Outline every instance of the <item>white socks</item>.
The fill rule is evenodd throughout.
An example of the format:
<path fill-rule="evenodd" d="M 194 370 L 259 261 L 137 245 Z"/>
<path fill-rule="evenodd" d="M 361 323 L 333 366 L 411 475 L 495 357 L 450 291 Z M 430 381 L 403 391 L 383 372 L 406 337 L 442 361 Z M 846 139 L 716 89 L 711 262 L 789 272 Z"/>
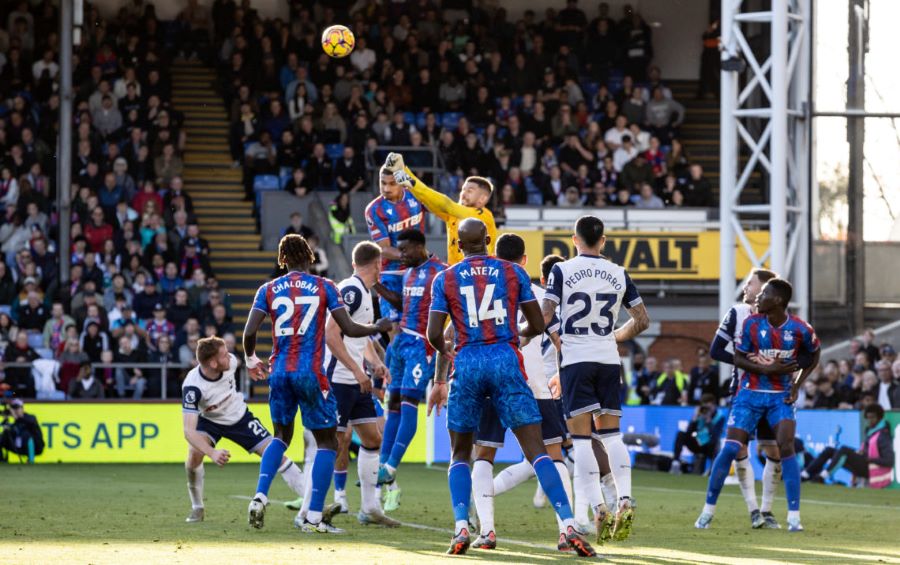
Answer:
<path fill-rule="evenodd" d="M 586 504 L 593 509 L 603 502 L 603 497 L 600 484 L 600 473 L 598 464 L 593 449 L 591 437 L 579 437 L 573 439 L 575 459 L 575 481 L 576 505 Z M 581 523 L 582 513 L 586 515 L 586 509 L 579 508 L 576 516 Z"/>
<path fill-rule="evenodd" d="M 604 500 L 610 510 L 616 510 L 616 502 L 618 499 L 614 477 L 612 473 L 608 473 L 601 478 L 601 488 Z"/>
<path fill-rule="evenodd" d="M 314 459 L 310 459 L 305 465 L 305 475 L 310 479 L 305 481 L 305 487 L 303 490 L 303 499 L 301 507 L 298 513 L 298 517 L 302 520 L 308 518 L 310 502 L 311 502 L 312 483 L 312 474 L 314 463 Z"/>
<path fill-rule="evenodd" d="M 285 457 L 280 468 L 278 470 L 286 484 L 299 496 L 304 495 L 304 476 L 298 465 L 297 465 L 289 458 Z"/>
<path fill-rule="evenodd" d="M 772 460 L 767 457 L 763 472 L 761 505 L 760 506 L 761 512 L 771 512 L 773 502 L 778 483 L 781 481 L 782 468 L 780 460 Z"/>
<path fill-rule="evenodd" d="M 734 462 L 736 475 L 738 479 L 741 491 L 747 506 L 749 512 L 753 512 L 758 510 L 755 488 L 755 477 L 753 467 L 749 456 L 742 459 L 736 459 Z"/>
<path fill-rule="evenodd" d="M 497 476 L 493 478 L 493 493 L 495 497 L 515 487 L 533 477 L 534 473 L 532 465 L 526 459 L 502 470 Z M 474 479 L 474 470 L 473 472 L 473 481 Z"/>
<path fill-rule="evenodd" d="M 204 480 L 205 471 L 202 462 L 197 468 L 193 469 L 186 466 L 186 471 L 188 479 L 188 491 L 193 509 L 204 508 L 203 500 Z"/>
<path fill-rule="evenodd" d="M 602 443 L 608 457 L 612 475 L 613 475 L 617 493 L 619 499 L 627 497 L 631 499 L 631 461 L 629 452 L 623 441 L 621 431 L 616 433 L 606 434 L 601 438 Z"/>
<path fill-rule="evenodd" d="M 310 472 L 317 453 L 317 443 L 313 434 L 310 430 L 304 428 L 303 437 L 305 447 L 304 458 L 304 468 L 308 476 L 312 477 Z"/>
<path fill-rule="evenodd" d="M 474 502 L 480 525 L 481 530 L 480 534 L 486 535 L 495 529 L 494 524 L 494 508 L 493 499 L 495 495 L 493 472 L 493 463 L 482 459 L 474 461 L 471 474 Z"/>
<path fill-rule="evenodd" d="M 379 497 L 376 490 L 380 453 L 378 449 L 370 450 L 360 446 L 357 460 L 358 470 L 358 475 L 361 486 L 361 508 L 364 513 L 376 512 L 381 510 Z"/>

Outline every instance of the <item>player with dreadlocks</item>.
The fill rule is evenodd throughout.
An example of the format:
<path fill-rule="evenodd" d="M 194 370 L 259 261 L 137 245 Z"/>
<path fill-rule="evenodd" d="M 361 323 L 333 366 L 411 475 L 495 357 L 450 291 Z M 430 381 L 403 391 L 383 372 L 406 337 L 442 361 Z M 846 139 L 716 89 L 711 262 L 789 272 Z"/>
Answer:
<path fill-rule="evenodd" d="M 304 237 L 290 233 L 281 239 L 278 250 L 278 263 L 288 273 L 260 286 L 257 292 L 243 334 L 245 361 L 251 377 L 255 380 L 269 379 L 269 404 L 276 435 L 263 453 L 257 489 L 248 509 L 248 521 L 255 529 L 263 526 L 269 488 L 293 435 L 295 418 L 299 406 L 304 428 L 311 430 L 317 443 L 317 449 L 310 476 L 308 507 L 301 510 L 294 522 L 295 526 L 309 533 L 341 533 L 329 523 L 333 509 L 323 512 L 325 499 L 332 479 L 337 447 L 337 404 L 323 366 L 326 338 L 325 328 L 329 311 L 345 337 L 363 337 L 387 331 L 391 323 L 384 318 L 375 324 L 358 324 L 352 320 L 346 309 L 336 286 L 332 281 L 305 272 L 314 261 L 313 253 Z M 272 320 L 273 350 L 268 364 L 255 355 L 256 333 L 267 315 Z M 332 352 L 344 364 L 352 362 L 345 350 Z M 371 391 L 371 380 L 359 384 L 363 393 Z"/>

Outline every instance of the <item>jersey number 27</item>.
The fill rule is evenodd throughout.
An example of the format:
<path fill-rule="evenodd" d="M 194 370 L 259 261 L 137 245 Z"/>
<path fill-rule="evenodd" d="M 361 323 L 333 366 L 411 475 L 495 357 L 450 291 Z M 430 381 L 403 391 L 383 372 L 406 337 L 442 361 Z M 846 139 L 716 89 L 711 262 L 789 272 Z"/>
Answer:
<path fill-rule="evenodd" d="M 292 301 L 290 298 L 281 296 L 274 299 L 272 303 L 272 308 L 277 310 L 283 307 L 285 309 L 276 319 L 274 333 L 278 337 L 295 335 L 295 331 L 291 324 L 295 311 L 295 306 L 307 307 L 302 319 L 299 327 L 296 332 L 296 335 L 304 335 L 310 324 L 319 306 L 320 300 L 319 296 L 301 296 L 297 297 Z"/>
<path fill-rule="evenodd" d="M 464 286 L 460 287 L 460 291 L 465 300 L 468 319 L 468 326 L 472 328 L 478 327 L 480 321 L 494 320 L 496 325 L 503 325 L 507 317 L 507 313 L 501 299 L 493 299 L 495 284 L 486 284 L 480 305 L 476 306 L 475 290 L 473 286 Z"/>

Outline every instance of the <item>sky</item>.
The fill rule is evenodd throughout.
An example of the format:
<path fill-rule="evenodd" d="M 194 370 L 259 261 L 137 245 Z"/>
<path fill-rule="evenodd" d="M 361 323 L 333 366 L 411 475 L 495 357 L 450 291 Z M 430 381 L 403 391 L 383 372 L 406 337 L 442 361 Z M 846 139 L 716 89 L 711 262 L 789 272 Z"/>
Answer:
<path fill-rule="evenodd" d="M 900 120 L 882 119 L 866 119 L 865 165 L 864 238 L 873 241 L 900 240 L 900 131 Z M 848 75 L 848 2 L 844 0 L 816 1 L 815 88 L 816 108 L 820 111 L 843 110 L 846 106 L 846 82 Z M 900 75 L 897 71 L 897 23 L 900 19 L 900 0 L 870 0 L 869 50 L 866 56 L 866 110 L 871 111 L 885 111 L 900 112 Z M 846 120 L 839 118 L 816 118 L 816 173 L 819 183 L 834 180 L 836 167 L 846 170 L 848 159 L 848 146 L 846 140 Z M 821 237 L 835 238 L 838 222 L 846 227 L 846 208 L 842 208 L 832 222 L 823 222 Z"/>

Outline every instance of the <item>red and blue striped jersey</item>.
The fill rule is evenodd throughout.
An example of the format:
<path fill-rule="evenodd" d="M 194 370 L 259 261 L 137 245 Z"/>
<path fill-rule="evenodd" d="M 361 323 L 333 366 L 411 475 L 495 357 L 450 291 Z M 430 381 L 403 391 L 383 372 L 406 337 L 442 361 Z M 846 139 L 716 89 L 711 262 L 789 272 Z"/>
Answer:
<path fill-rule="evenodd" d="M 432 256 L 417 267 L 408 268 L 404 274 L 403 279 L 402 294 L 403 308 L 400 323 L 401 329 L 421 337 L 425 337 L 428 320 L 429 310 L 432 300 L 432 283 L 436 275 L 448 267 L 436 257 Z"/>
<path fill-rule="evenodd" d="M 774 328 L 765 314 L 754 314 L 745 319 L 741 333 L 735 340 L 737 350 L 749 355 L 754 354 L 774 358 L 776 363 L 788 361 L 796 361 L 801 353 L 813 354 L 821 346 L 814 330 L 809 324 L 797 316 L 789 315 L 787 320 L 780 326 Z M 793 374 L 771 375 L 760 375 L 745 371 L 741 377 L 740 388 L 763 392 L 779 392 L 789 390 Z"/>
<path fill-rule="evenodd" d="M 258 289 L 252 307 L 270 316 L 272 323 L 273 346 L 270 362 L 271 372 L 294 372 L 311 369 L 316 375 L 324 375 L 325 329 L 328 312 L 345 307 L 335 284 L 330 280 L 307 273 L 293 271 L 264 284 Z"/>
<path fill-rule="evenodd" d="M 456 331 L 456 350 L 468 346 L 502 343 L 510 343 L 518 347 L 517 315 L 520 304 L 535 300 L 529 276 L 523 268 L 507 261 L 487 256 L 469 256 L 438 274 L 433 281 L 431 311 L 448 313 Z"/>
<path fill-rule="evenodd" d="M 369 203 L 365 211 L 365 218 L 370 236 L 376 243 L 389 238 L 391 247 L 397 247 L 397 239 L 401 231 L 413 228 L 425 233 L 425 209 L 417 199 L 408 191 L 404 189 L 402 198 L 396 202 L 389 201 L 382 196 L 377 197 Z M 403 268 L 402 261 L 383 259 L 382 266 L 382 272 L 402 274 Z"/>

